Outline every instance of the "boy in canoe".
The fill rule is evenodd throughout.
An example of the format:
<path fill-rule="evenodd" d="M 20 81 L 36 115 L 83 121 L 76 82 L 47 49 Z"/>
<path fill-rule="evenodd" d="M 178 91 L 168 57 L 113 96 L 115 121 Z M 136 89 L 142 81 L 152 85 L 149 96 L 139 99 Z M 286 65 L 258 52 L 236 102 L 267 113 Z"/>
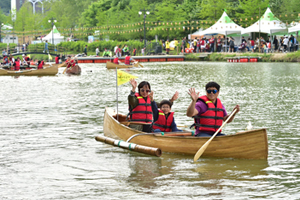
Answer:
<path fill-rule="evenodd" d="M 174 132 L 183 131 L 178 129 L 177 130 L 177 126 L 175 122 L 174 116 L 174 112 L 171 112 L 171 108 L 173 104 L 173 101 L 177 99 L 178 97 L 178 92 L 176 92 L 172 98 L 171 100 L 162 100 L 159 105 L 159 110 L 156 105 L 156 103 L 154 107 L 152 107 L 153 111 L 154 122 L 152 127 L 154 132 Z M 149 98 L 153 99 L 153 95 L 152 98 L 151 97 L 151 93 Z"/>
<path fill-rule="evenodd" d="M 200 96 L 199 98 L 199 93 L 200 92 L 196 93 L 195 88 L 190 88 L 188 92 L 192 99 L 192 101 L 187 110 L 187 117 L 193 117 L 195 121 L 194 126 L 196 127 L 196 131 L 195 135 L 199 137 L 204 136 L 211 137 L 222 125 L 223 121 L 225 121 L 228 117 L 226 110 L 224 106 L 218 97 L 220 89 L 220 85 L 215 82 L 208 82 L 205 87 L 206 91 L 206 95 Z M 240 110 L 239 105 L 236 105 L 234 109 L 238 109 L 232 118 L 226 123 L 230 123 L 233 120 L 236 113 Z M 217 136 L 223 135 L 220 130 Z"/>

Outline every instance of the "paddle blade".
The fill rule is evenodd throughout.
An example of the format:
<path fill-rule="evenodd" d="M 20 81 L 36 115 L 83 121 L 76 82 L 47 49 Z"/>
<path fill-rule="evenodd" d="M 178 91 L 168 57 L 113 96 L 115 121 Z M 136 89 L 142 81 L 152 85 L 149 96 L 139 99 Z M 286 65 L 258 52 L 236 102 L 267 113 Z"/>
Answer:
<path fill-rule="evenodd" d="M 141 67 L 144 67 L 142 64 L 138 63 Z"/>
<path fill-rule="evenodd" d="M 197 152 L 194 157 L 194 162 L 196 162 L 201 156 L 206 149 L 210 143 L 211 140 L 208 140 Z"/>

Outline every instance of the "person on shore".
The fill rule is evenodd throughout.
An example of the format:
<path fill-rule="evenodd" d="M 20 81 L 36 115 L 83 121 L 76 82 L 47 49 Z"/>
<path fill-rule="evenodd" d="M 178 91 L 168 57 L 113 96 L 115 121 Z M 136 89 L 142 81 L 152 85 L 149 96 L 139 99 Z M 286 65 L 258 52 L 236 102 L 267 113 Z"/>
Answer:
<path fill-rule="evenodd" d="M 86 57 L 87 55 L 87 45 L 85 45 L 84 51 L 83 51 Z"/>
<path fill-rule="evenodd" d="M 171 112 L 171 108 L 173 104 L 173 100 L 174 102 L 178 97 L 178 92 L 176 92 L 172 98 L 171 100 L 162 100 L 159 105 L 159 110 L 156 105 L 152 108 L 153 112 L 154 122 L 152 128 L 153 128 L 153 132 L 176 132 L 183 131 L 178 129 L 177 130 L 177 126 L 175 122 L 174 116 L 174 112 Z M 149 95 L 151 100 L 152 98 L 153 100 L 153 93 L 152 93 Z"/>
<path fill-rule="evenodd" d="M 222 41 L 221 36 L 218 36 L 217 43 L 217 52 L 221 52 L 222 48 Z"/>
<path fill-rule="evenodd" d="M 141 53 L 144 57 L 145 53 L 145 48 L 142 48 L 141 51 Z"/>
<path fill-rule="evenodd" d="M 278 52 L 278 41 L 276 36 L 275 36 L 273 41 L 274 47 L 275 45 L 274 51 L 277 52 Z"/>
<path fill-rule="evenodd" d="M 129 109 L 129 120 L 127 121 L 133 122 L 144 123 L 142 124 L 134 124 L 132 123 L 128 126 L 130 127 L 137 130 L 145 132 L 152 132 L 151 123 L 152 125 L 153 119 L 153 115 L 152 106 L 157 103 L 152 99 L 152 102 L 149 96 L 152 93 L 150 84 L 146 81 L 142 81 L 137 87 L 137 81 L 136 83 L 135 79 L 130 79 L 130 83 L 132 87 L 131 91 L 128 97 Z M 138 86 L 138 92 L 135 91 Z"/>
<path fill-rule="evenodd" d="M 200 42 L 201 46 L 201 52 L 205 52 L 206 43 L 206 39 L 204 36 L 201 40 L 201 44 Z"/>
<path fill-rule="evenodd" d="M 133 50 L 133 56 L 136 56 L 136 53 L 137 49 L 135 47 Z"/>
<path fill-rule="evenodd" d="M 186 37 L 183 37 L 181 44 L 181 51 L 184 55 L 185 52 L 186 44 Z"/>
<path fill-rule="evenodd" d="M 43 53 L 49 53 L 48 46 L 48 41 L 46 39 L 44 49 Z"/>
<path fill-rule="evenodd" d="M 126 55 L 131 54 L 129 52 L 129 48 L 126 44 L 124 48 L 123 47 L 124 55 Z"/>
<path fill-rule="evenodd" d="M 105 48 L 102 56 L 105 57 L 110 57 L 109 51 Z"/>
<path fill-rule="evenodd" d="M 130 53 L 128 53 L 125 57 L 125 59 L 124 64 L 127 65 L 131 65 L 131 62 L 137 62 L 137 61 L 130 57 Z"/>
<path fill-rule="evenodd" d="M 234 40 L 231 36 L 229 39 L 229 52 L 233 52 L 232 53 L 234 52 L 234 48 L 235 44 L 234 45 Z"/>
<path fill-rule="evenodd" d="M 99 47 L 97 47 L 95 51 L 96 51 L 96 56 L 98 57 L 100 52 L 99 49 Z"/>
<path fill-rule="evenodd" d="M 192 101 L 188 107 L 187 112 L 187 117 L 193 117 L 195 122 L 194 125 L 196 127 L 196 131 L 195 135 L 198 137 L 206 136 L 211 137 L 222 125 L 223 121 L 225 121 L 228 117 L 226 110 L 220 99 L 218 97 L 220 89 L 220 85 L 215 82 L 208 82 L 205 87 L 206 93 L 207 94 L 199 97 L 199 92 L 197 93 L 194 88 L 190 88 L 188 94 L 192 97 Z M 236 113 L 232 117 L 227 123 L 233 121 L 235 115 L 240 109 L 239 105 L 236 105 L 234 109 L 237 109 Z M 225 135 L 221 131 L 216 136 Z"/>
<path fill-rule="evenodd" d="M 283 39 L 284 53 L 287 53 L 287 49 L 289 41 L 288 36 L 287 36 Z"/>
<path fill-rule="evenodd" d="M 166 49 L 166 54 L 169 55 L 170 47 L 170 43 L 168 38 L 166 42 L 165 41 Z"/>
<path fill-rule="evenodd" d="M 210 47 L 210 52 L 212 52 L 213 54 L 214 51 L 215 39 L 213 35 L 212 38 L 209 39 Z"/>

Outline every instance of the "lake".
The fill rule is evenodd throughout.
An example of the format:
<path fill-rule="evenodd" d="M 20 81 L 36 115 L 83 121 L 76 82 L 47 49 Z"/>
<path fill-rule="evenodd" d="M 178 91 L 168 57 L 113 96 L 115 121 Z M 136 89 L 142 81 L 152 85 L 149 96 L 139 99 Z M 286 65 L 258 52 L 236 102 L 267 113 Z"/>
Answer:
<path fill-rule="evenodd" d="M 82 76 L 69 76 L 62 74 L 64 68 L 60 68 L 59 74 L 55 76 L 35 77 L 0 77 L 1 122 L 0 141 L 1 152 L 0 157 L 0 199 L 206 199 L 300 199 L 300 119 L 300 63 L 234 63 L 212 62 L 166 62 L 164 63 L 143 63 L 144 68 L 138 68 L 124 71 L 138 77 L 137 82 L 149 81 L 156 101 L 171 98 L 175 91 L 179 91 L 179 97 L 172 107 L 177 125 L 191 125 L 194 121 L 186 115 L 186 110 L 191 101 L 187 91 L 193 86 L 201 95 L 205 95 L 205 84 L 210 81 L 215 81 L 221 85 L 219 97 L 225 106 L 228 113 L 232 111 L 235 105 L 239 104 L 241 109 L 232 123 L 225 126 L 222 133 L 229 134 L 244 130 L 250 120 L 254 128 L 267 128 L 269 151 L 268 160 L 256 160 L 201 158 L 195 164 L 192 156 L 188 156 L 164 153 L 161 157 L 154 157 L 126 150 L 95 141 L 95 136 L 103 134 L 103 118 L 105 107 L 116 107 L 116 70 L 107 70 L 104 64 L 81 64 Z M 118 108 L 121 113 L 128 113 L 127 97 L 132 87 L 127 83 L 118 87 Z"/>

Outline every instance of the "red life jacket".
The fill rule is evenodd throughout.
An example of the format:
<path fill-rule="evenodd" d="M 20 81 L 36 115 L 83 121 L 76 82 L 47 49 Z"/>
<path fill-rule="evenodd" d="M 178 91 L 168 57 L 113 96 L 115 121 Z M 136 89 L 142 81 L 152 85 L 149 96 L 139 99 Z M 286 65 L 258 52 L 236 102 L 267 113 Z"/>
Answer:
<path fill-rule="evenodd" d="M 125 59 L 124 65 L 125 64 L 126 65 L 130 65 L 130 56 L 126 56 Z"/>
<path fill-rule="evenodd" d="M 138 100 L 138 104 L 134 109 L 130 110 L 130 121 L 138 122 L 147 123 L 151 124 L 153 120 L 153 115 L 150 98 L 148 97 L 147 97 L 145 102 L 145 99 L 141 96 L 138 94 L 140 93 L 135 93 L 135 97 L 136 96 Z"/>
<path fill-rule="evenodd" d="M 67 62 L 67 68 L 72 67 L 74 64 L 74 60 L 69 60 L 71 61 Z"/>
<path fill-rule="evenodd" d="M 210 44 L 213 44 L 214 43 L 214 39 L 212 38 L 209 40 Z"/>
<path fill-rule="evenodd" d="M 114 57 L 113 63 L 118 64 L 119 64 L 118 59 L 118 57 L 116 57 L 115 59 Z"/>
<path fill-rule="evenodd" d="M 217 107 L 215 107 L 215 104 L 210 101 L 207 97 L 208 96 L 200 96 L 197 101 L 203 101 L 208 106 L 208 110 L 204 113 L 203 113 L 199 116 L 194 117 L 195 119 L 195 124 L 200 131 L 209 131 L 214 132 L 216 131 L 221 127 L 223 122 L 224 112 L 222 105 L 222 104 L 219 98 L 217 98 Z M 198 119 L 198 124 L 196 119 Z"/>
<path fill-rule="evenodd" d="M 43 69 L 44 61 L 41 61 L 40 64 L 39 64 L 37 69 Z"/>
<path fill-rule="evenodd" d="M 163 132 L 171 132 L 172 130 L 171 125 L 173 122 L 174 117 L 173 119 L 174 112 L 170 112 L 170 113 L 167 119 L 166 118 L 164 112 L 162 110 L 158 110 L 159 112 L 158 120 L 154 122 L 153 127 L 153 129 L 159 129 Z"/>
<path fill-rule="evenodd" d="M 201 40 L 201 44 L 202 46 L 205 45 L 205 40 Z"/>
<path fill-rule="evenodd" d="M 25 57 L 25 61 L 29 61 L 29 57 Z"/>
<path fill-rule="evenodd" d="M 55 63 L 58 64 L 59 64 L 59 57 L 55 57 Z"/>
<path fill-rule="evenodd" d="M 15 61 L 15 71 L 21 70 L 20 69 L 21 62 L 19 61 Z"/>

